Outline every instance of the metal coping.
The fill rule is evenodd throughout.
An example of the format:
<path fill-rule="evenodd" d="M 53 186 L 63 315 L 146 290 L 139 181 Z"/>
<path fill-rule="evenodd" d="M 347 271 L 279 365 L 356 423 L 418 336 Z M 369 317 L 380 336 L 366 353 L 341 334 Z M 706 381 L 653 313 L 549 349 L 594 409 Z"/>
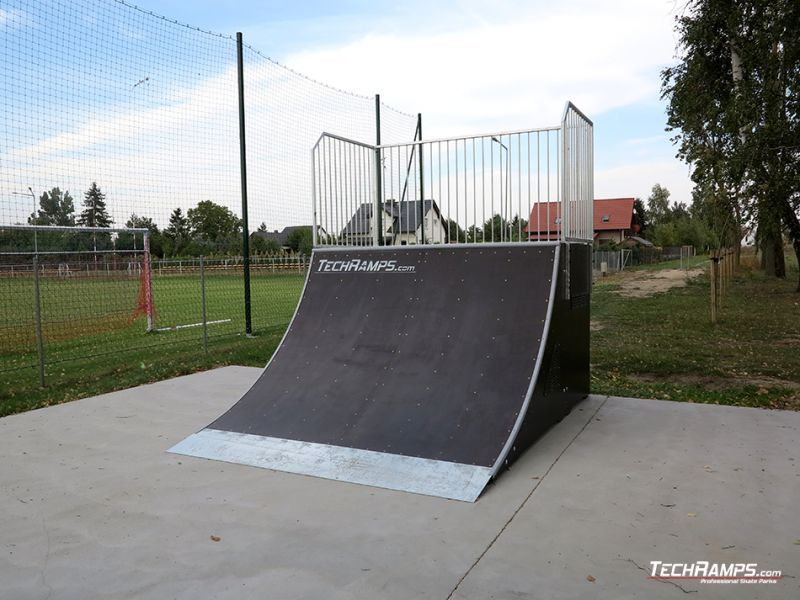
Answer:
<path fill-rule="evenodd" d="M 401 246 L 396 245 L 380 246 L 354 246 L 330 245 L 314 247 L 312 254 L 316 252 L 353 251 L 403 251 L 407 250 L 454 249 L 504 248 L 517 247 L 542 246 L 558 246 L 562 243 L 558 241 L 523 241 L 521 242 L 497 242 L 475 243 L 437 244 L 417 244 Z"/>

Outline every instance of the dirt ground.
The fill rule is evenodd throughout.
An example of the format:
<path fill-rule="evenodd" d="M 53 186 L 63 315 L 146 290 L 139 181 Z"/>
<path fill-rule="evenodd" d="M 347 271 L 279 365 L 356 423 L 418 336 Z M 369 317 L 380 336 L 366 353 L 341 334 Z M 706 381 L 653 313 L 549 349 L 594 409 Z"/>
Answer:
<path fill-rule="evenodd" d="M 757 387 L 760 391 L 772 387 L 782 387 L 800 392 L 800 383 L 783 379 L 763 376 L 741 377 L 722 377 L 706 375 L 688 374 L 672 374 L 666 375 L 647 373 L 627 374 L 628 378 L 638 381 L 649 383 L 663 383 L 667 382 L 675 384 L 696 385 L 712 390 L 725 390 L 746 385 Z"/>
<path fill-rule="evenodd" d="M 615 279 L 622 282 L 616 293 L 629 298 L 645 298 L 674 289 L 686 286 L 688 281 L 703 274 L 704 270 L 700 267 L 687 270 L 675 269 L 668 269 L 657 271 L 628 271 L 614 275 Z"/>

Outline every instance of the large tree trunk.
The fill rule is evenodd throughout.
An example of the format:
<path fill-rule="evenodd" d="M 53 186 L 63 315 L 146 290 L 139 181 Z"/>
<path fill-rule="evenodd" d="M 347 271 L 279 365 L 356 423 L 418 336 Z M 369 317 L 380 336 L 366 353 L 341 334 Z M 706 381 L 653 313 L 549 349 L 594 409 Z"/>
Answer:
<path fill-rule="evenodd" d="M 742 231 L 743 221 L 741 212 L 740 197 L 741 189 L 735 189 L 732 199 L 732 202 L 736 225 L 735 236 L 735 266 L 739 268 L 741 260 Z M 735 88 L 738 94 L 738 89 L 743 79 L 743 73 L 741 57 L 734 44 L 730 41 L 729 45 L 732 76 Z M 746 142 L 746 128 L 743 124 L 739 129 L 739 136 L 742 143 Z"/>
<path fill-rule="evenodd" d="M 739 267 L 741 263 L 741 250 L 743 235 L 743 228 L 741 210 L 739 202 L 739 193 L 737 192 L 732 197 L 732 205 L 734 216 L 735 227 L 734 232 L 734 244 L 735 267 Z"/>
<path fill-rule="evenodd" d="M 758 237 L 762 252 L 761 265 L 766 275 L 785 279 L 786 271 L 780 220 L 768 207 L 762 205 L 759 210 L 759 226 Z"/>
<path fill-rule="evenodd" d="M 766 260 L 765 271 L 768 276 L 773 276 L 777 278 L 786 278 L 786 265 L 785 261 L 783 239 L 779 236 L 769 236 L 764 249 L 764 256 Z"/>

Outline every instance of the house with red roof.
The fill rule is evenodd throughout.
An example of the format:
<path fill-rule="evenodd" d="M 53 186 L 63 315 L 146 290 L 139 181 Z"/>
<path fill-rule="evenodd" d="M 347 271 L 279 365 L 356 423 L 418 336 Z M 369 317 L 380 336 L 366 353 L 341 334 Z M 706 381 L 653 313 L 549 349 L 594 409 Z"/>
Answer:
<path fill-rule="evenodd" d="M 615 198 L 611 199 L 594 199 L 594 239 L 596 244 L 607 242 L 621 243 L 627 238 L 638 233 L 638 227 L 634 222 L 634 198 Z M 542 202 L 533 204 L 531 211 L 528 225 L 525 229 L 531 241 L 547 241 L 558 240 L 561 229 L 561 206 L 559 202 Z"/>

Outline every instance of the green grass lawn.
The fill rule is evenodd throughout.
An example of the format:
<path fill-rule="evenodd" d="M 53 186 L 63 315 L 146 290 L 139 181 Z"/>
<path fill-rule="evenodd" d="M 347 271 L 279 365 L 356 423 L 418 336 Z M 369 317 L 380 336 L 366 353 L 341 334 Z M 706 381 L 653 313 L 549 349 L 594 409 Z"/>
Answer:
<path fill-rule="evenodd" d="M 254 337 L 244 337 L 243 286 L 240 273 L 211 272 L 207 278 L 208 320 L 230 320 L 210 327 L 209 352 L 203 352 L 201 328 L 144 334 L 144 318 L 129 322 L 138 294 L 138 280 L 42 280 L 47 387 L 39 389 L 32 315 L 32 282 L 24 279 L 0 281 L 0 416 L 224 365 L 263 366 L 276 347 L 293 312 L 305 278 L 300 273 L 255 273 L 252 283 L 252 296 Z M 595 283 L 592 302 L 592 391 L 596 393 L 684 401 L 800 409 L 800 294 L 796 294 L 797 264 L 790 256 L 788 280 L 768 279 L 752 268 L 741 268 L 724 300 L 718 325 L 710 324 L 708 280 L 704 275 L 690 280 L 689 285 L 647 298 L 630 298 L 619 294 L 635 277 L 648 277 L 678 264 L 638 267 Z M 201 320 L 200 291 L 197 273 L 153 277 L 159 327 L 193 323 Z M 706 260 L 699 256 L 694 262 L 703 265 Z"/>
<path fill-rule="evenodd" d="M 111 280 L 103 278 L 66 280 L 43 278 L 41 284 L 44 347 L 47 388 L 39 389 L 33 314 L 33 282 L 24 278 L 0 280 L 0 337 L 4 340 L 0 348 L 0 416 L 227 364 L 263 365 L 274 350 L 294 310 L 304 282 L 304 274 L 295 273 L 254 273 L 251 282 L 253 338 L 245 337 L 242 273 L 210 273 L 206 278 L 207 319 L 227 322 L 209 326 L 209 352 L 203 351 L 201 327 L 146 333 L 145 317 L 130 321 L 138 301 L 139 279 Z M 196 272 L 185 275 L 154 276 L 153 285 L 158 327 L 192 324 L 202 321 L 199 278 Z"/>
<path fill-rule="evenodd" d="M 711 325 L 709 281 L 705 275 L 689 280 L 688 285 L 646 298 L 626 298 L 619 293 L 647 268 L 599 281 L 594 288 L 592 308 L 592 390 L 597 393 L 698 402 L 800 409 L 800 294 L 796 293 L 797 264 L 789 258 L 789 276 L 786 281 L 767 277 L 746 263 L 737 273 L 723 301 L 718 324 Z"/>

